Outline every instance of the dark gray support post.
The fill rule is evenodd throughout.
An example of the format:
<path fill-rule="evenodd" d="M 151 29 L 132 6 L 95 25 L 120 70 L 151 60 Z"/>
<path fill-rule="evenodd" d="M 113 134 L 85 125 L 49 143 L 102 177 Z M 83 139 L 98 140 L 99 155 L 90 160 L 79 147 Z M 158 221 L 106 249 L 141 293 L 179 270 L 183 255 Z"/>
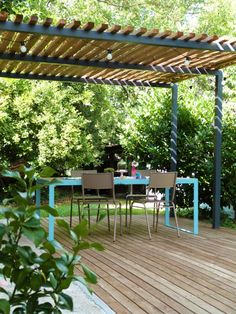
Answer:
<path fill-rule="evenodd" d="M 178 86 L 177 84 L 173 84 L 172 87 L 172 108 L 171 127 L 171 167 L 171 171 L 176 171 L 177 169 L 177 118 L 178 102 L 177 104 L 178 96 Z"/>
<path fill-rule="evenodd" d="M 223 89 L 222 85 L 223 77 L 223 72 L 220 70 L 216 76 L 215 87 L 215 113 L 214 136 L 214 172 L 213 195 L 213 228 L 220 228 L 220 211 L 221 189 L 221 155 L 222 133 L 222 103 Z"/>

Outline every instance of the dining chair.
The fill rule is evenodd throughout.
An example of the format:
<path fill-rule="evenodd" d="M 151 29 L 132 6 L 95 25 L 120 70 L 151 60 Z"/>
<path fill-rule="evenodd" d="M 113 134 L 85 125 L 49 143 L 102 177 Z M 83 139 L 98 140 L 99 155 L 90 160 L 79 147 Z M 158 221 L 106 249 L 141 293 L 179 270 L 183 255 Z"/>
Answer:
<path fill-rule="evenodd" d="M 82 197 L 78 201 L 79 215 L 79 219 L 81 219 L 81 209 L 87 209 L 88 213 L 88 224 L 90 229 L 90 205 L 97 205 L 97 222 L 98 220 L 99 213 L 101 209 L 101 205 L 106 205 L 107 216 L 108 220 L 108 229 L 110 232 L 110 205 L 114 205 L 114 232 L 113 241 L 117 240 L 116 239 L 117 214 L 117 210 L 119 207 L 120 221 L 120 233 L 122 236 L 122 222 L 121 207 L 121 203 L 116 201 L 115 195 L 114 178 L 114 173 L 95 173 L 97 174 L 89 173 L 83 173 L 82 178 Z M 87 192 L 88 190 L 92 190 L 96 191 L 96 195 L 88 195 Z M 111 196 L 109 195 L 104 196 L 99 193 L 105 190 L 111 194 Z"/>
<path fill-rule="evenodd" d="M 150 179 L 149 184 L 147 188 L 147 194 L 134 200 L 130 204 L 129 209 L 130 209 L 129 232 L 131 227 L 132 215 L 132 209 L 135 203 L 135 207 L 143 207 L 145 211 L 146 220 L 148 231 L 149 239 L 151 239 L 151 235 L 149 222 L 148 218 L 147 207 L 146 205 L 150 203 L 153 204 L 153 226 L 157 232 L 159 209 L 162 208 L 173 208 L 176 226 L 177 232 L 178 237 L 180 237 L 178 222 L 176 211 L 175 200 L 176 184 L 177 172 L 168 172 L 164 173 L 158 172 L 150 172 Z M 169 199 L 165 198 L 165 190 L 170 188 L 171 194 L 170 192 L 171 198 Z M 160 198 L 160 192 L 164 189 L 164 194 L 162 194 L 164 197 Z"/>
<path fill-rule="evenodd" d="M 75 192 L 74 186 L 71 186 L 71 190 L 70 207 L 70 228 L 72 225 L 72 221 L 73 205 L 75 202 L 78 206 L 78 200 L 81 199 L 81 193 L 79 194 Z M 97 173 L 97 170 L 95 169 L 88 170 L 86 169 L 80 169 L 76 170 L 71 170 L 71 177 L 82 177 L 83 173 Z"/>
<path fill-rule="evenodd" d="M 131 184 L 131 189 L 129 194 L 126 195 L 126 204 L 125 221 L 125 225 L 127 228 L 127 221 L 128 211 L 128 207 L 130 207 L 131 202 L 140 198 L 140 197 L 143 198 L 143 193 L 138 193 L 134 194 L 133 191 L 133 187 Z M 154 169 L 145 169 L 141 170 L 137 170 L 138 173 L 143 177 L 150 177 L 150 173 L 152 172 L 156 172 L 156 170 Z M 146 194 L 147 193 L 147 189 L 145 186 L 146 190 Z"/>

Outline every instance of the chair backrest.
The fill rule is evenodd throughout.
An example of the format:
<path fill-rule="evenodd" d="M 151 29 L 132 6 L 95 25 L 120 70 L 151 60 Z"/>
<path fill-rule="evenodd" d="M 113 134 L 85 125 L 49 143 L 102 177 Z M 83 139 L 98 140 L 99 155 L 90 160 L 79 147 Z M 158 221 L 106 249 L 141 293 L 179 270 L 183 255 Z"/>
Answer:
<path fill-rule="evenodd" d="M 83 170 L 71 170 L 71 176 L 74 177 L 81 177 L 82 175 Z"/>
<path fill-rule="evenodd" d="M 97 173 L 97 170 L 89 170 L 83 169 L 79 169 L 77 170 L 71 170 L 71 176 L 74 177 L 82 177 L 82 174 L 85 173 Z"/>
<path fill-rule="evenodd" d="M 152 172 L 156 172 L 156 170 L 154 169 L 147 169 L 139 170 L 138 168 L 137 172 L 138 172 L 143 176 L 150 176 L 151 171 Z"/>
<path fill-rule="evenodd" d="M 105 190 L 112 190 L 112 197 L 115 198 L 114 179 L 114 173 L 83 173 L 82 176 L 82 194 L 85 195 L 85 189 L 98 190 L 96 191 Z"/>
<path fill-rule="evenodd" d="M 83 169 L 80 169 L 76 170 L 71 170 L 71 177 L 83 177 L 81 176 L 85 173 L 97 173 L 97 170 L 89 170 Z M 72 195 L 73 197 L 74 191 L 75 190 L 73 184 L 71 187 Z"/>
<path fill-rule="evenodd" d="M 177 172 L 168 172 L 164 173 L 158 172 L 151 172 L 150 174 L 149 189 L 155 189 L 153 190 L 159 189 L 163 189 L 168 188 L 172 189 L 171 199 L 173 200 L 175 196 L 176 184 Z"/>

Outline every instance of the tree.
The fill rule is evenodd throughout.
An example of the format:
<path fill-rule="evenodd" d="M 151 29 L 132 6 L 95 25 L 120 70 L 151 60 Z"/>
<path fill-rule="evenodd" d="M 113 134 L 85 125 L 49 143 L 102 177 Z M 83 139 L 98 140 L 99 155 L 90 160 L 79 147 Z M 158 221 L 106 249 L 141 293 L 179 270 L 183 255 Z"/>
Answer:
<path fill-rule="evenodd" d="M 7 81 L 2 81 L 1 89 L 2 93 L 2 101 L 1 105 L 2 113 L 2 118 L 0 118 L 2 138 L 1 156 L 3 165 L 21 159 L 39 166 L 51 164 L 60 170 L 87 163 L 96 162 L 93 152 L 93 145 L 90 137 L 84 130 L 87 121 L 67 101 L 67 93 L 61 93 L 61 84 L 50 83 L 46 82 L 30 82 L 22 81 L 14 82 L 9 80 Z"/>

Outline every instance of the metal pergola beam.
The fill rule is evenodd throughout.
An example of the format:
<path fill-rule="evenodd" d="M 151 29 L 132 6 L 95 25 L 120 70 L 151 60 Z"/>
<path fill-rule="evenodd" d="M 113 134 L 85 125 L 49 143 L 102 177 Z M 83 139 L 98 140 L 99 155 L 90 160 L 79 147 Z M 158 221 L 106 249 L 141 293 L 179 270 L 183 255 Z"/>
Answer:
<path fill-rule="evenodd" d="M 218 71 L 212 70 L 208 70 L 205 68 L 194 68 L 182 67 L 160 66 L 151 66 L 136 64 L 121 63 L 117 62 L 99 61 L 94 61 L 71 59 L 51 57 L 44 57 L 28 55 L 20 54 L 12 54 L 0 53 L 0 60 L 16 61 L 25 62 L 32 62 L 45 64 L 66 65 L 80 66 L 100 68 L 121 69 L 156 72 L 178 74 L 203 75 L 216 75 Z"/>
<path fill-rule="evenodd" d="M 217 51 L 223 51 L 236 52 L 236 44 L 232 45 L 228 43 L 213 43 L 202 42 L 188 41 L 176 39 L 175 40 L 168 38 L 159 38 L 158 35 L 155 37 L 142 36 L 138 36 L 130 34 L 128 35 L 117 33 L 114 34 L 107 32 L 88 31 L 79 29 L 75 30 L 67 28 L 60 28 L 53 26 L 36 25 L 24 24 L 19 24 L 9 21 L 0 23 L 0 31 L 5 31 L 25 33 L 30 33 L 35 35 L 54 36 L 79 39 L 92 40 L 112 41 L 121 42 L 125 42 L 131 44 L 139 44 L 170 47 L 177 48 L 182 48 L 202 50 Z"/>
<path fill-rule="evenodd" d="M 72 82 L 80 83 L 101 84 L 111 85 L 126 86 L 131 86 L 136 87 L 134 86 L 145 87 L 153 87 L 170 88 L 171 84 L 162 83 L 144 82 L 137 81 L 121 80 L 101 79 L 97 79 L 78 77 L 68 77 L 52 76 L 48 75 L 26 74 L 10 73 L 6 72 L 0 72 L 0 77 L 6 78 L 19 79 L 41 80 L 49 80 L 53 81 Z"/>

